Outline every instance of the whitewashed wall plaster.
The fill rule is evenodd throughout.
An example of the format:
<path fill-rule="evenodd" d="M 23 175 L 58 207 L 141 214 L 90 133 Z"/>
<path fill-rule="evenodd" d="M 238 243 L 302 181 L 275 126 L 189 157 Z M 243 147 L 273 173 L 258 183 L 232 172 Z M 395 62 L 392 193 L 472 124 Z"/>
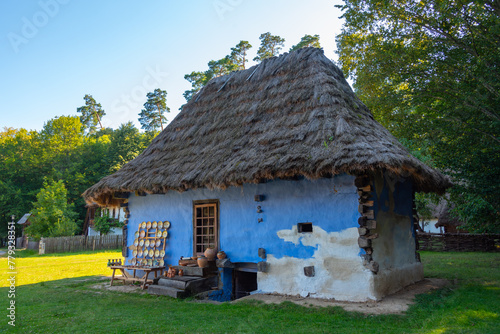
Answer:
<path fill-rule="evenodd" d="M 294 225 L 290 230 L 281 230 L 277 232 L 278 237 L 285 242 L 291 242 L 296 245 L 311 246 L 316 248 L 312 258 L 305 259 L 285 256 L 278 259 L 269 253 L 266 261 L 270 264 L 268 273 L 258 273 L 258 283 L 259 291 L 267 293 L 277 293 L 291 295 L 299 294 L 304 297 L 309 296 L 319 298 L 333 298 L 339 300 L 354 301 L 358 302 L 377 299 L 373 293 L 373 273 L 363 266 L 362 259 L 359 255 L 360 250 L 357 241 L 359 235 L 357 228 L 349 228 L 339 232 L 328 232 L 315 225 L 312 233 L 299 233 Z M 315 266 L 315 277 L 307 277 L 304 273 L 305 266 Z"/>

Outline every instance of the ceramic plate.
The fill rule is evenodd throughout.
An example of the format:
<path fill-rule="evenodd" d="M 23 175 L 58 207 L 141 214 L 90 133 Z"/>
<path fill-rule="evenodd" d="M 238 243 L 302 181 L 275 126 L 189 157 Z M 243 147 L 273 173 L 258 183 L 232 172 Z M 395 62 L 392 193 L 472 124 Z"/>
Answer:
<path fill-rule="evenodd" d="M 164 222 L 160 221 L 158 223 L 158 228 L 161 229 L 163 228 L 163 223 Z"/>
<path fill-rule="evenodd" d="M 153 249 L 150 249 L 149 252 L 149 256 L 152 257 L 153 257 L 154 253 Z"/>
<path fill-rule="evenodd" d="M 132 264 L 130 265 L 135 265 L 136 264 L 136 260 L 134 257 L 133 259 L 131 259 L 130 263 Z"/>
<path fill-rule="evenodd" d="M 151 228 L 157 228 L 157 223 L 158 222 L 154 221 L 151 226 L 153 227 Z"/>
<path fill-rule="evenodd" d="M 165 229 L 168 229 L 170 226 L 170 222 L 169 221 L 165 221 L 164 224 L 163 223 Z"/>
<path fill-rule="evenodd" d="M 141 231 L 140 233 L 140 237 L 144 237 L 145 235 L 145 231 Z"/>
<path fill-rule="evenodd" d="M 139 246 L 142 246 L 140 247 L 144 246 L 144 239 L 141 239 L 139 243 Z"/>
<path fill-rule="evenodd" d="M 143 229 L 146 228 L 146 222 L 143 222 L 141 225 L 141 226 Z"/>
<path fill-rule="evenodd" d="M 151 222 L 147 222 L 146 227 L 148 229 L 152 228 L 151 227 Z"/>
<path fill-rule="evenodd" d="M 152 259 L 148 259 L 147 261 L 147 265 L 150 266 L 152 266 Z"/>
<path fill-rule="evenodd" d="M 141 264 L 143 265 L 147 265 L 147 259 L 142 259 Z"/>
<path fill-rule="evenodd" d="M 165 255 L 165 251 L 163 250 L 161 250 L 159 254 L 161 258 L 162 256 L 162 259 Z"/>
<path fill-rule="evenodd" d="M 161 259 L 159 261 L 159 266 L 164 266 L 164 261 L 165 260 Z"/>
<path fill-rule="evenodd" d="M 139 231 L 136 231 L 134 234 L 135 237 L 137 238 L 139 235 Z"/>
<path fill-rule="evenodd" d="M 137 255 L 137 250 L 134 250 L 133 253 L 133 257 L 136 257 Z"/>
<path fill-rule="evenodd" d="M 140 249 L 138 251 L 138 255 L 137 253 L 138 257 L 142 257 L 143 255 L 143 251 L 144 250 Z"/>
<path fill-rule="evenodd" d="M 166 238 L 168 236 L 168 232 L 167 231 L 163 231 L 163 235 L 162 233 L 163 238 Z"/>
<path fill-rule="evenodd" d="M 138 246 L 139 242 L 138 239 L 135 239 L 134 242 L 134 246 Z"/>
<path fill-rule="evenodd" d="M 156 258 L 157 256 L 158 258 L 160 251 L 159 250 L 156 250 L 154 254 Z"/>
<path fill-rule="evenodd" d="M 145 247 L 149 247 L 150 243 L 150 240 L 149 239 L 145 241 L 144 245 Z"/>
<path fill-rule="evenodd" d="M 162 236 L 162 232 L 160 231 L 159 230 L 156 234 L 156 237 L 160 238 Z"/>
<path fill-rule="evenodd" d="M 161 243 L 161 240 L 157 240 L 156 242 L 156 246 L 157 248 L 160 247 Z"/>

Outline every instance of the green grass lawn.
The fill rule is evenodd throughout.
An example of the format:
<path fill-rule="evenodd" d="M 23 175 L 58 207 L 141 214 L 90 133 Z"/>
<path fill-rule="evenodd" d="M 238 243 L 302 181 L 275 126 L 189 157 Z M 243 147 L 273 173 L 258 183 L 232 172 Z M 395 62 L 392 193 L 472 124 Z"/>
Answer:
<path fill-rule="evenodd" d="M 92 285 L 102 281 L 101 275 L 110 275 L 111 271 L 106 266 L 107 258 L 120 258 L 120 252 L 100 252 L 42 256 L 23 254 L 15 260 L 19 270 L 16 292 L 16 328 L 7 325 L 8 287 L 0 288 L 0 309 L 5 310 L 0 330 L 24 333 L 179 333 L 500 333 L 500 253 L 445 253 L 421 252 L 426 276 L 450 279 L 453 283 L 445 288 L 417 296 L 416 302 L 405 315 L 366 315 L 345 311 L 338 307 L 318 308 L 308 308 L 289 303 L 269 305 L 253 302 L 210 304 L 187 300 L 179 300 L 137 293 L 125 293 L 93 289 Z M 6 260 L 1 258 L 0 270 L 6 272 Z M 6 287 L 6 278 L 2 278 L 1 284 Z"/>

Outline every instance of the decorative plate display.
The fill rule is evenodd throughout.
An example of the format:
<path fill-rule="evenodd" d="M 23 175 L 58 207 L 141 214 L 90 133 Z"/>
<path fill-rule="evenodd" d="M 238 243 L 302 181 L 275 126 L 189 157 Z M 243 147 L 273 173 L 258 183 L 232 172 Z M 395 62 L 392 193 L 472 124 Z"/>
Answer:
<path fill-rule="evenodd" d="M 145 237 L 145 231 L 141 231 L 140 233 L 140 237 Z"/>
<path fill-rule="evenodd" d="M 159 266 L 164 266 L 164 261 L 165 260 L 161 259 L 157 262 L 159 262 Z"/>
<path fill-rule="evenodd" d="M 149 256 L 152 257 L 153 257 L 154 253 L 154 251 L 155 250 L 151 249 L 149 251 Z"/>
<path fill-rule="evenodd" d="M 151 226 L 153 227 L 151 228 L 157 228 L 157 223 L 158 222 L 154 221 Z"/>
<path fill-rule="evenodd" d="M 152 259 L 148 259 L 147 261 L 147 265 L 150 266 L 152 266 Z"/>
<path fill-rule="evenodd" d="M 145 259 L 142 259 L 141 263 L 143 264 L 141 265 L 145 265 L 143 266 L 147 265 L 147 259 L 143 258 Z"/>
<path fill-rule="evenodd" d="M 137 249 L 136 245 L 132 245 L 128 247 L 129 249 L 133 251 Z"/>
<path fill-rule="evenodd" d="M 160 231 L 159 230 L 156 234 L 156 237 L 160 238 L 162 236 L 162 232 Z"/>
<path fill-rule="evenodd" d="M 165 221 L 164 224 L 163 223 L 165 229 L 168 229 L 170 226 L 171 225 L 169 221 Z"/>
<path fill-rule="evenodd" d="M 140 240 L 136 239 L 134 241 L 134 246 L 138 246 L 139 245 L 139 241 Z"/>
<path fill-rule="evenodd" d="M 156 242 L 156 246 L 157 248 L 161 246 L 161 240 L 157 240 Z"/>
<path fill-rule="evenodd" d="M 162 259 L 165 255 L 165 251 L 163 250 L 161 250 L 159 254 Z"/>
<path fill-rule="evenodd" d="M 136 257 L 138 252 L 136 251 L 138 250 L 134 250 L 133 253 L 133 257 Z"/>
<path fill-rule="evenodd" d="M 132 258 L 130 262 L 131 264 L 132 265 L 136 265 L 136 261 L 137 262 L 135 258 L 133 258 L 133 260 Z"/>
<path fill-rule="evenodd" d="M 139 237 L 139 231 L 136 231 L 134 234 L 135 238 Z"/>
<path fill-rule="evenodd" d="M 149 239 L 145 241 L 144 245 L 145 247 L 149 247 L 150 243 L 150 240 Z"/>
<path fill-rule="evenodd" d="M 159 221 L 157 225 L 159 229 L 162 229 L 163 227 L 163 222 L 161 221 Z"/>
<path fill-rule="evenodd" d="M 144 250 L 140 249 L 138 251 L 138 255 L 137 253 L 138 257 L 142 257 L 143 255 L 143 251 Z"/>
<path fill-rule="evenodd" d="M 167 231 L 163 231 L 162 237 L 163 236 L 165 239 L 168 235 L 168 232 Z"/>
<path fill-rule="evenodd" d="M 140 247 L 144 246 L 144 239 L 141 239 L 139 243 L 139 246 L 142 246 Z"/>
<path fill-rule="evenodd" d="M 160 253 L 159 249 L 158 251 L 157 249 L 154 254 L 156 258 L 157 257 L 158 257 Z"/>
<path fill-rule="evenodd" d="M 146 225 L 146 228 L 149 229 L 151 228 L 151 222 L 148 221 Z"/>
<path fill-rule="evenodd" d="M 146 227 L 146 222 L 143 222 L 141 225 L 141 226 L 144 230 Z"/>

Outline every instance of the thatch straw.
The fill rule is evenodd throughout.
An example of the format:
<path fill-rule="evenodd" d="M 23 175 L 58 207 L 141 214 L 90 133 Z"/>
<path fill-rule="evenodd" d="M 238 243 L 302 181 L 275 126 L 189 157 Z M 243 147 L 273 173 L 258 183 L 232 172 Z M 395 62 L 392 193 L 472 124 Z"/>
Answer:
<path fill-rule="evenodd" d="M 170 190 L 182 191 L 201 187 L 225 189 L 229 186 L 256 183 L 278 178 L 289 179 L 304 176 L 310 180 L 342 173 L 354 174 L 384 169 L 413 179 L 417 191 L 442 193 L 450 184 L 449 180 L 437 171 L 430 168 L 412 156 L 388 131 L 375 121 L 370 111 L 354 94 L 340 70 L 317 48 L 307 48 L 265 60 L 257 66 L 213 79 L 190 101 L 164 131 L 158 135 L 144 152 L 113 174 L 104 178 L 84 193 L 86 201 L 106 205 L 113 204 L 113 192 L 144 191 L 148 193 L 164 193 Z"/>

